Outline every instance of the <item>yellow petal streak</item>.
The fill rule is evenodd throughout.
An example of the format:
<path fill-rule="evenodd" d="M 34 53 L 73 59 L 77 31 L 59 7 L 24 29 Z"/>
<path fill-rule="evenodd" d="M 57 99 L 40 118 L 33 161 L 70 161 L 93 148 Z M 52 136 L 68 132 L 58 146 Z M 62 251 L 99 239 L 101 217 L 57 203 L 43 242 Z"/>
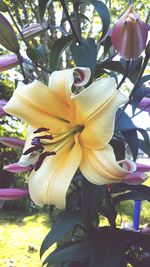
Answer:
<path fill-rule="evenodd" d="M 60 131 L 58 132 L 68 129 L 68 123 L 66 123 L 64 119 L 68 120 L 68 107 L 49 90 L 49 88 L 40 82 L 36 80 L 34 82 L 28 85 L 23 85 L 22 83 L 18 86 L 10 100 L 4 108 L 7 113 L 17 116 L 25 120 L 31 125 L 36 128 L 41 127 L 46 127 L 51 128 L 51 130 L 55 132 Z"/>
<path fill-rule="evenodd" d="M 30 195 L 32 199 L 37 205 L 42 206 L 45 204 L 53 204 L 57 206 L 55 207 L 61 208 L 65 208 L 66 199 L 65 201 L 67 191 L 73 176 L 75 173 L 80 163 L 82 155 L 82 151 L 79 142 L 76 136 L 76 140 L 75 144 L 71 142 L 55 156 L 47 157 L 42 164 L 38 171 L 32 171 L 29 181 L 29 189 Z"/>
<path fill-rule="evenodd" d="M 129 173 L 128 171 L 119 166 L 119 165 L 116 161 L 113 149 L 110 145 L 108 145 L 102 150 L 93 150 L 85 149 L 84 148 L 82 161 L 80 165 L 80 169 L 83 174 L 90 182 L 98 185 L 116 182 L 120 182 L 123 177 Z"/>
<path fill-rule="evenodd" d="M 77 95 L 77 96 L 74 100 L 76 104 L 76 115 L 77 113 L 76 119 L 78 124 L 84 124 L 84 129 L 80 136 L 80 141 L 84 147 L 95 149 L 101 149 L 109 142 L 112 137 L 114 130 L 115 118 L 116 112 L 119 106 L 127 101 L 129 99 L 125 95 L 115 89 L 114 80 L 113 78 L 106 78 L 97 81 L 84 90 L 81 94 Z"/>

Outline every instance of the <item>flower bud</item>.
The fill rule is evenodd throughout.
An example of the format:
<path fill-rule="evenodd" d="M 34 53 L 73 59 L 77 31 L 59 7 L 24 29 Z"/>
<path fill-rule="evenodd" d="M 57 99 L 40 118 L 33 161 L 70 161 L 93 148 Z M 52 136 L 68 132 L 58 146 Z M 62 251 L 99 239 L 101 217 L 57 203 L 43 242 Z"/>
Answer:
<path fill-rule="evenodd" d="M 128 60 L 131 59 L 135 59 L 139 57 L 142 52 L 145 48 L 148 34 L 148 27 L 146 23 L 140 19 L 139 15 L 136 13 L 132 5 L 127 9 L 127 10 L 120 18 L 114 28 L 112 32 L 112 44 L 113 46 L 117 51 L 120 56 Z"/>
<path fill-rule="evenodd" d="M 4 55 L 0 56 L 0 72 L 10 69 L 18 65 L 19 61 L 17 56 L 14 54 L 12 55 Z"/>
<path fill-rule="evenodd" d="M 11 25 L 8 20 L 4 17 L 2 13 L 0 13 L 0 44 L 3 46 L 7 49 L 15 53 L 19 51 L 19 44 L 15 33 Z"/>
<path fill-rule="evenodd" d="M 137 168 L 137 172 L 150 172 L 150 165 L 138 163 L 136 164 Z"/>
<path fill-rule="evenodd" d="M 140 102 L 138 106 L 138 108 L 143 110 L 144 111 L 150 112 L 150 98 L 146 97 L 144 97 Z"/>
<path fill-rule="evenodd" d="M 6 113 L 3 109 L 3 108 L 7 103 L 7 101 L 3 99 L 1 100 L 0 101 L 0 117 L 2 117 L 6 115 Z"/>
<path fill-rule="evenodd" d="M 42 34 L 43 32 L 47 30 L 47 24 L 42 24 L 42 25 L 38 23 L 35 23 L 31 24 L 32 25 L 25 27 L 22 31 L 22 35 L 23 33 L 24 38 L 28 40 L 29 39 L 31 39 L 38 35 Z"/>
<path fill-rule="evenodd" d="M 34 168 L 30 165 L 31 166 L 27 166 L 23 167 L 18 164 L 18 162 L 14 163 L 7 165 L 4 166 L 3 169 L 9 172 L 18 173 L 27 172 L 32 170 Z"/>
<path fill-rule="evenodd" d="M 124 177 L 123 176 L 122 183 L 124 183 L 134 185 L 138 185 L 144 182 L 148 177 L 144 172 L 136 172 L 138 171 L 131 173 Z"/>
<path fill-rule="evenodd" d="M 24 188 L 25 189 L 21 188 L 1 188 L 0 191 L 0 200 L 11 200 L 20 199 L 29 195 L 28 190 Z"/>
<path fill-rule="evenodd" d="M 4 144 L 6 146 L 13 148 L 18 148 L 16 149 L 20 148 L 24 148 L 23 147 L 25 143 L 24 140 L 18 139 L 20 138 L 5 137 L 1 137 L 0 139 L 0 143 Z"/>

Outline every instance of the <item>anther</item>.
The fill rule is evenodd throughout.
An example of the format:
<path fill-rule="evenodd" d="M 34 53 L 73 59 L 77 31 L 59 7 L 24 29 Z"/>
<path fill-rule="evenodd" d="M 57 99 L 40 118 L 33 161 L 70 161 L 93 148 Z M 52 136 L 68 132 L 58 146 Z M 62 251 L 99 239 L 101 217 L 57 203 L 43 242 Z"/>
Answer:
<path fill-rule="evenodd" d="M 47 151 L 43 152 L 40 156 L 38 160 L 35 164 L 35 171 L 37 171 L 41 166 L 45 158 L 48 156 L 56 155 L 56 152 L 54 151 L 50 152 Z"/>
<path fill-rule="evenodd" d="M 23 154 L 23 155 L 27 155 L 35 151 L 41 150 L 42 152 L 43 148 L 43 145 L 42 144 L 38 144 L 38 145 L 33 146 L 26 150 Z"/>
<path fill-rule="evenodd" d="M 42 128 L 39 128 L 33 132 L 34 134 L 39 133 L 44 131 L 48 131 L 50 129 L 48 128 L 40 127 Z"/>

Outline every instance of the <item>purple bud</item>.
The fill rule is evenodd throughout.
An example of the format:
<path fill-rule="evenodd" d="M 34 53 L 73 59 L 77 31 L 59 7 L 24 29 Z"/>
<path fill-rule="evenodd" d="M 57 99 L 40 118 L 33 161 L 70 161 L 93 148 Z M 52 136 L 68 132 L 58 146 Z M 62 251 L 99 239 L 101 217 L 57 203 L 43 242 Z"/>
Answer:
<path fill-rule="evenodd" d="M 136 13 L 132 5 L 127 9 L 127 10 L 120 18 L 114 28 L 112 32 L 112 44 L 113 46 L 117 51 L 120 56 L 128 60 L 131 59 L 135 59 L 139 57 L 142 52 L 146 47 L 146 43 L 148 34 L 148 27 L 146 23 L 140 19 L 139 15 Z"/>
<path fill-rule="evenodd" d="M 14 54 L 15 55 L 11 54 L 13 55 L 4 55 L 0 56 L 0 72 L 3 71 L 10 69 L 18 65 L 19 61 L 17 56 Z"/>
<path fill-rule="evenodd" d="M 136 166 L 137 166 L 137 170 L 135 171 L 140 172 L 149 172 L 150 170 L 150 165 L 143 164 L 139 163 L 137 163 Z"/>
<path fill-rule="evenodd" d="M 27 166 L 23 167 L 18 164 L 18 162 L 17 162 L 15 163 L 14 163 L 4 166 L 3 169 L 10 172 L 17 173 L 27 172 L 32 170 L 34 168 L 30 165 L 31 166 Z"/>
<path fill-rule="evenodd" d="M 20 138 L 5 137 L 1 137 L 0 139 L 0 143 L 4 144 L 6 146 L 13 148 L 23 148 L 25 143 L 24 140 L 18 139 Z"/>
<path fill-rule="evenodd" d="M 150 98 L 146 97 L 144 97 L 141 101 L 138 106 L 139 109 L 143 109 L 143 111 L 145 111 L 150 112 Z"/>
<path fill-rule="evenodd" d="M 11 200 L 20 199 L 29 195 L 28 191 L 27 189 L 19 188 L 1 188 L 0 191 L 0 199 L 3 200 Z"/>
<path fill-rule="evenodd" d="M 137 172 L 130 173 L 124 177 L 123 176 L 122 182 L 128 184 L 134 185 L 138 185 L 142 183 L 148 178 L 146 174 L 143 172 L 139 172 L 135 171 Z"/>
<path fill-rule="evenodd" d="M 34 37 L 39 35 L 41 34 L 48 29 L 48 25 L 46 23 L 41 25 L 42 24 L 36 23 L 34 23 L 26 27 L 22 30 L 22 33 L 25 39 L 28 39 L 26 40 L 30 39 L 34 38 Z"/>

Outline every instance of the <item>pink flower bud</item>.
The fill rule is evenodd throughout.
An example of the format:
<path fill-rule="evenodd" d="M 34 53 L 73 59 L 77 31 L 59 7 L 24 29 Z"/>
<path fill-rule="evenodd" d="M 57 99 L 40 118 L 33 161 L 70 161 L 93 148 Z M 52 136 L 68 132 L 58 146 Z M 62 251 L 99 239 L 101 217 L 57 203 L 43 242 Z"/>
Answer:
<path fill-rule="evenodd" d="M 143 111 L 145 111 L 150 112 L 150 98 L 146 97 L 144 97 L 141 101 L 138 106 L 139 109 L 143 109 Z"/>
<path fill-rule="evenodd" d="M 144 172 L 136 172 L 138 171 L 131 173 L 124 177 L 123 176 L 122 182 L 127 184 L 136 185 L 143 183 L 148 177 L 147 176 Z"/>
<path fill-rule="evenodd" d="M 31 166 L 27 166 L 23 167 L 18 164 L 18 162 L 17 162 L 15 163 L 14 163 L 4 166 L 3 169 L 10 172 L 17 173 L 27 172 L 32 170 L 34 168 L 30 165 Z"/>
<path fill-rule="evenodd" d="M 0 56 L 0 72 L 3 71 L 10 69 L 18 65 L 19 61 L 16 55 L 15 54 L 13 55 L 4 55 Z"/>
<path fill-rule="evenodd" d="M 1 137 L 0 139 L 0 143 L 4 144 L 6 146 L 13 148 L 23 148 L 25 143 L 24 140 L 18 139 L 20 138 L 5 137 Z"/>
<path fill-rule="evenodd" d="M 20 199 L 29 195 L 29 194 L 27 189 L 19 188 L 4 188 L 0 189 L 0 199 L 3 200 L 11 200 Z"/>
<path fill-rule="evenodd" d="M 42 34 L 43 32 L 47 30 L 47 24 L 42 24 L 42 25 L 38 23 L 34 23 L 26 27 L 22 30 L 22 35 L 23 33 L 24 38 L 28 40 L 29 39 L 31 39 L 38 35 Z"/>
<path fill-rule="evenodd" d="M 131 59 L 135 59 L 139 57 L 142 52 L 145 48 L 148 34 L 148 27 L 145 22 L 141 20 L 139 16 L 135 11 L 132 5 L 131 4 L 127 10 L 120 18 L 114 28 L 112 32 L 112 44 L 113 46 L 117 51 L 120 56 L 128 60 Z"/>
<path fill-rule="evenodd" d="M 3 98 L 1 101 L 0 99 L 0 117 L 2 117 L 6 115 L 6 113 L 3 109 L 3 107 L 7 104 L 7 100 L 6 102 Z"/>
<path fill-rule="evenodd" d="M 150 165 L 143 164 L 139 163 L 137 163 L 136 166 L 137 166 L 137 170 L 135 171 L 140 172 L 149 172 L 150 170 Z"/>

